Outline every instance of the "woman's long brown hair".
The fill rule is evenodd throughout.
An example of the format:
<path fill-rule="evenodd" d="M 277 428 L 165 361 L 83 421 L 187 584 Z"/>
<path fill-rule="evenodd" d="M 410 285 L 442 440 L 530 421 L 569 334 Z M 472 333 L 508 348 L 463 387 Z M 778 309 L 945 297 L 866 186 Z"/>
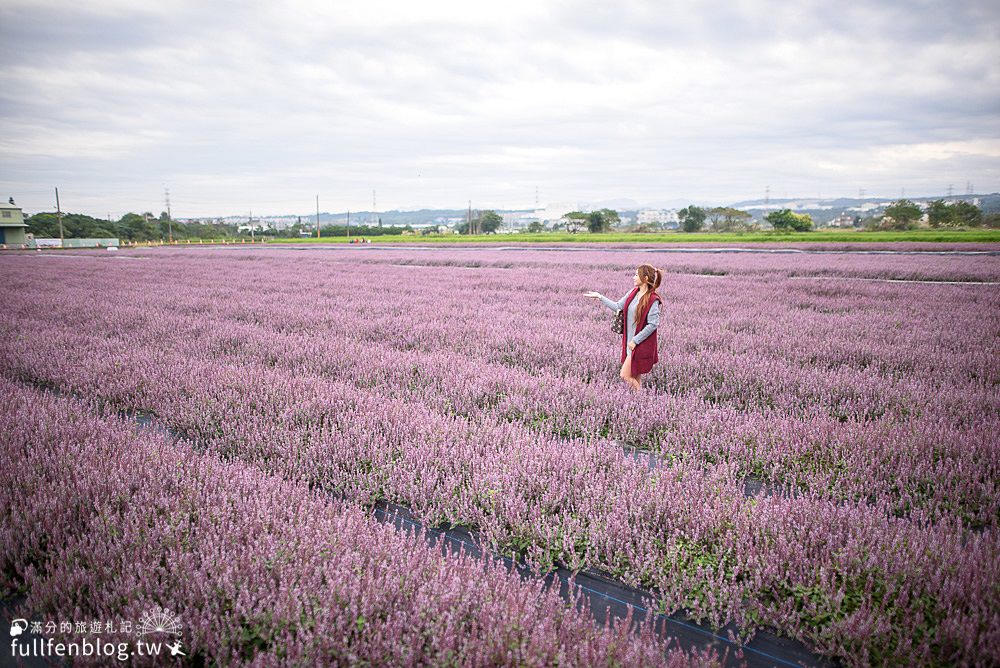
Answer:
<path fill-rule="evenodd" d="M 647 264 L 643 264 L 638 267 L 638 275 L 641 283 L 645 283 L 648 285 L 647 292 L 641 297 L 637 306 L 636 315 L 636 325 L 638 325 L 643 312 L 649 301 L 652 298 L 651 293 L 660 285 L 662 277 L 662 272 L 652 266 Z"/>

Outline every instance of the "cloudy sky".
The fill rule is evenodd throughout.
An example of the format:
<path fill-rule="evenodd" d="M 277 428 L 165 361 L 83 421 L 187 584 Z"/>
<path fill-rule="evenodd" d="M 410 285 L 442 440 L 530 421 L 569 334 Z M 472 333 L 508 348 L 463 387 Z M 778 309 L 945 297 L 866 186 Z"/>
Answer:
<path fill-rule="evenodd" d="M 808 1 L 636 2 L 462 1 L 236 2 L 0 0 L 0 191 L 30 212 L 54 209 L 53 185 L 59 187 L 63 209 L 101 216 L 164 208 L 164 189 L 169 187 L 173 216 L 310 213 L 318 193 L 322 211 L 371 210 L 374 189 L 377 209 L 441 207 L 518 208 L 556 202 L 590 202 L 627 198 L 647 204 L 687 201 L 710 204 L 762 197 L 819 197 L 870 195 L 892 197 L 964 192 L 970 181 L 977 192 L 1000 192 L 1000 5 L 992 0 L 944 2 Z"/>

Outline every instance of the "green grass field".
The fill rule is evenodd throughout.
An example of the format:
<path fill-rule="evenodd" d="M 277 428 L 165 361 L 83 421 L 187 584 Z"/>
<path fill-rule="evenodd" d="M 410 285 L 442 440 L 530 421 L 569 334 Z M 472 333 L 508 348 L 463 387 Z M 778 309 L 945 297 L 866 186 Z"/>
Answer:
<path fill-rule="evenodd" d="M 738 242 L 742 243 L 801 242 L 1000 242 L 1000 229 L 952 230 L 920 229 L 907 231 L 822 230 L 809 232 L 689 233 L 673 232 L 651 233 L 607 233 L 601 234 L 556 232 L 477 235 L 438 234 L 405 236 L 399 235 L 371 236 L 372 243 L 422 243 L 476 243 L 481 242 L 511 244 L 518 243 L 701 243 Z M 348 237 L 335 236 L 318 238 L 275 238 L 268 243 L 348 243 Z"/>

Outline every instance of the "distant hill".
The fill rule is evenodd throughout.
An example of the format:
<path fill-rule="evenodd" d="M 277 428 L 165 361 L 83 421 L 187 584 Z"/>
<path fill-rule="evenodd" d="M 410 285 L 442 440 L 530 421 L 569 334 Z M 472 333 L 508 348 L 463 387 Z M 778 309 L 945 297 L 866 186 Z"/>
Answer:
<path fill-rule="evenodd" d="M 731 204 L 732 207 L 742 209 L 782 208 L 801 209 L 836 209 L 859 208 L 865 205 L 874 206 L 893 202 L 899 199 L 895 197 L 842 198 L 831 199 L 809 198 L 773 198 L 767 202 L 763 199 L 745 200 Z M 1000 203 L 1000 194 L 996 193 L 989 194 L 959 195 L 942 195 L 919 197 L 907 197 L 910 201 L 919 202 L 927 202 L 939 199 L 950 201 L 968 200 L 972 198 L 980 198 L 981 206 Z"/>

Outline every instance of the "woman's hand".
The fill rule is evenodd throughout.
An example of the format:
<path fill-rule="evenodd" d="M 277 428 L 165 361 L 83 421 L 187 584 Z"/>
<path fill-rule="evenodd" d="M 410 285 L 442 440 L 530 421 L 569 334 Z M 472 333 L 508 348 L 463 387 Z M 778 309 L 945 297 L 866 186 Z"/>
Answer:
<path fill-rule="evenodd" d="M 598 293 L 593 291 L 583 292 L 583 296 L 591 298 L 600 299 L 601 295 Z"/>
<path fill-rule="evenodd" d="M 628 343 L 628 347 L 630 351 L 635 349 L 636 345 L 634 341 L 629 341 Z"/>

